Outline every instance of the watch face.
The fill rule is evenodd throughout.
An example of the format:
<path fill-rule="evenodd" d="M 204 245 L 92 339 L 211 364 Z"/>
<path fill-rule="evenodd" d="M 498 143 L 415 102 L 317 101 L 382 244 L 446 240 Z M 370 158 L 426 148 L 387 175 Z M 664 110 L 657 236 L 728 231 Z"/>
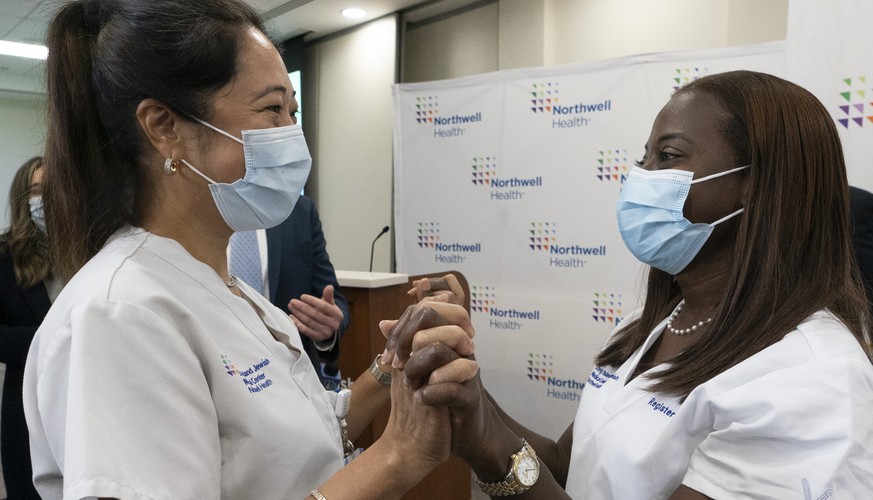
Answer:
<path fill-rule="evenodd" d="M 519 459 L 515 475 L 518 482 L 525 487 L 531 487 L 537 481 L 539 474 L 539 464 L 538 460 L 535 456 L 525 455 Z"/>

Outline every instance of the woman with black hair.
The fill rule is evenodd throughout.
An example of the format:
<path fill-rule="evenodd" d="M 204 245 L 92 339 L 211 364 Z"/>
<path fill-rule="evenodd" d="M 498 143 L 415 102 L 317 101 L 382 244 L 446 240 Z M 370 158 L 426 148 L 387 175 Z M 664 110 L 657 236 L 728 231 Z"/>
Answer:
<path fill-rule="evenodd" d="M 411 394 L 397 381 L 389 389 L 391 368 L 377 362 L 354 383 L 350 393 L 325 392 L 301 344 L 300 335 L 289 317 L 228 271 L 226 249 L 232 232 L 268 228 L 281 223 L 291 212 L 309 173 L 311 158 L 296 118 L 297 105 L 284 63 L 254 10 L 240 0 L 80 0 L 66 3 L 51 22 L 48 34 L 47 87 L 48 115 L 44 191 L 49 242 L 62 274 L 71 278 L 35 336 L 25 368 L 24 393 L 36 487 L 43 498 L 253 498 L 397 498 L 449 455 L 441 435 L 448 432 L 448 411 L 411 405 Z M 392 412 L 382 437 L 353 462 L 350 443 L 391 397 Z"/>

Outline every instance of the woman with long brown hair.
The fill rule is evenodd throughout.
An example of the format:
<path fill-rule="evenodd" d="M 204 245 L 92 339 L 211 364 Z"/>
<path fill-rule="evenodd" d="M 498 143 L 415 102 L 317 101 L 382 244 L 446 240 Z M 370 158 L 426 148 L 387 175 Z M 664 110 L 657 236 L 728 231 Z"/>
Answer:
<path fill-rule="evenodd" d="M 650 267 L 644 305 L 618 325 L 590 371 L 575 421 L 557 442 L 531 432 L 503 413 L 478 382 L 420 389 L 422 402 L 453 406 L 453 450 L 471 464 L 484 490 L 492 495 L 517 494 L 521 498 L 770 498 L 867 498 L 873 489 L 873 376 L 870 318 L 850 240 L 849 191 L 839 135 L 825 107 L 808 91 L 774 76 L 745 70 L 706 76 L 678 90 L 656 118 L 641 161 L 625 182 L 617 204 L 618 226 L 628 250 Z M 421 356 L 406 363 L 405 374 L 415 386 L 430 372 Z M 409 327 L 389 341 L 406 354 L 416 328 Z M 442 282 L 438 287 L 417 285 L 415 294 L 451 298 Z M 444 347 L 437 358 L 442 362 L 448 357 Z"/>
<path fill-rule="evenodd" d="M 53 273 L 45 230 L 42 200 L 42 157 L 34 157 L 25 162 L 14 175 L 9 194 L 10 227 L 0 237 L 0 361 L 6 365 L 0 422 L 0 446 L 5 484 L 9 498 L 39 498 L 33 486 L 27 429 L 22 402 L 22 384 L 25 361 L 32 338 L 62 286 L 60 279 Z"/>

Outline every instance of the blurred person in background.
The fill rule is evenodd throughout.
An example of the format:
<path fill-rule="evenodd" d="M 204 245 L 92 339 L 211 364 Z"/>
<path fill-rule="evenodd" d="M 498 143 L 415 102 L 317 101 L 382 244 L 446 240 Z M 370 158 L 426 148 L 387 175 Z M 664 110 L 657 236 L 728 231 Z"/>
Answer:
<path fill-rule="evenodd" d="M 0 421 L 0 452 L 8 499 L 39 499 L 33 486 L 28 437 L 22 402 L 22 387 L 25 362 L 32 338 L 63 285 L 60 279 L 53 273 L 45 230 L 45 221 L 42 200 L 42 157 L 33 157 L 23 164 L 14 176 L 9 195 L 10 226 L 0 237 L 0 361 L 6 365 Z"/>

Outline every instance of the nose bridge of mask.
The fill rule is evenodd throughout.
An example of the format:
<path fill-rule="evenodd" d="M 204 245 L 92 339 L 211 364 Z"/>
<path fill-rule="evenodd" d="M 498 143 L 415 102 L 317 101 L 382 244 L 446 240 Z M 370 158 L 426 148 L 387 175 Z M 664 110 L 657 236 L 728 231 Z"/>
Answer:
<path fill-rule="evenodd" d="M 689 191 L 690 182 L 693 176 L 693 172 L 671 169 L 656 171 L 648 171 L 639 167 L 634 167 L 629 175 L 629 178 L 638 178 L 644 182 L 626 182 L 622 189 L 621 200 L 630 203 L 639 203 L 649 206 L 656 206 L 664 209 L 681 211 Z"/>
<path fill-rule="evenodd" d="M 242 132 L 244 144 L 245 158 L 247 168 L 257 168 L 261 166 L 271 166 L 286 165 L 303 161 L 312 160 L 301 129 L 298 124 L 268 129 L 247 130 Z M 284 147 L 257 147 L 262 145 L 279 142 L 284 143 Z"/>

